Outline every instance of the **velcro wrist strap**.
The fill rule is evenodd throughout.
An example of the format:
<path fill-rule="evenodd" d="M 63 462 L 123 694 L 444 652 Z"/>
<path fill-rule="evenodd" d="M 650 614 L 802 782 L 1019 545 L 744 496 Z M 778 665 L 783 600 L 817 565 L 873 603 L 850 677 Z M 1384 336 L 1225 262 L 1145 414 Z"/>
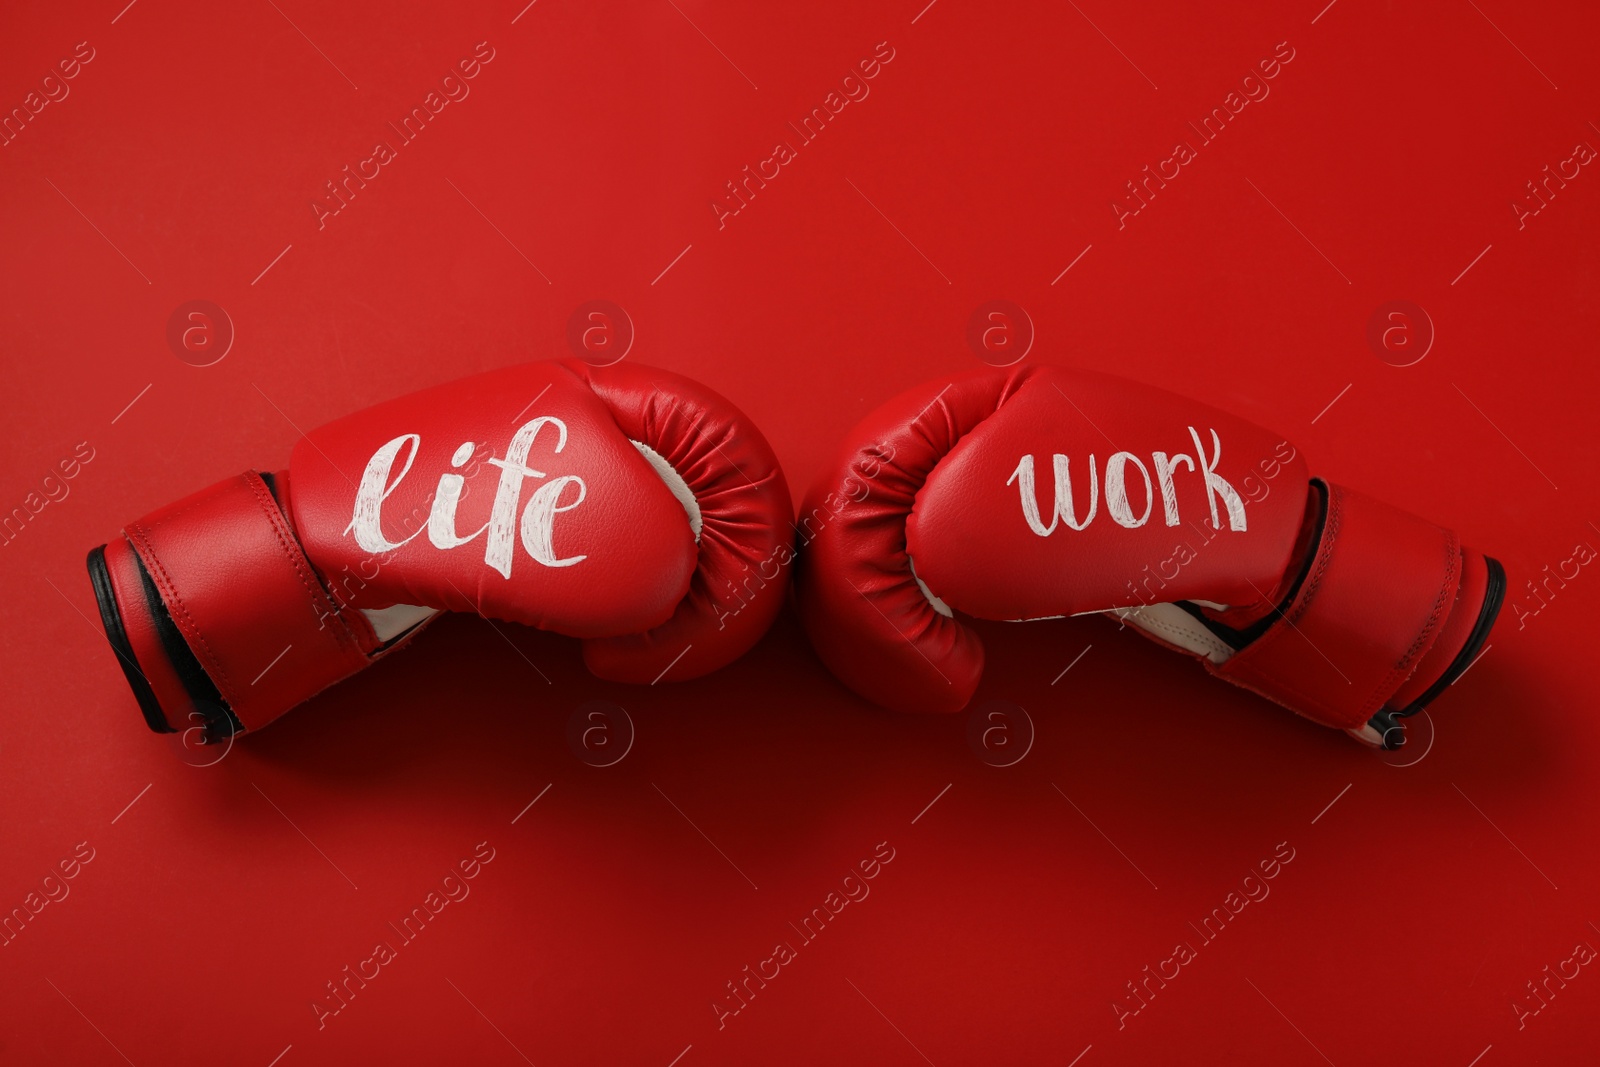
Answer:
<path fill-rule="evenodd" d="M 1310 566 L 1293 599 L 1262 635 L 1223 663 L 1207 666 L 1214 674 L 1256 692 L 1316 722 L 1342 729 L 1359 728 L 1378 712 L 1412 674 L 1437 637 L 1458 593 L 1464 556 L 1457 535 L 1386 504 L 1335 485 L 1325 485 L 1327 504 L 1322 530 Z"/>
<path fill-rule="evenodd" d="M 327 594 L 262 476 L 250 472 L 213 486 L 130 524 L 124 533 L 156 588 L 167 612 L 203 670 L 245 729 L 257 729 L 300 702 L 367 665 L 377 641 L 359 612 L 342 612 Z"/>

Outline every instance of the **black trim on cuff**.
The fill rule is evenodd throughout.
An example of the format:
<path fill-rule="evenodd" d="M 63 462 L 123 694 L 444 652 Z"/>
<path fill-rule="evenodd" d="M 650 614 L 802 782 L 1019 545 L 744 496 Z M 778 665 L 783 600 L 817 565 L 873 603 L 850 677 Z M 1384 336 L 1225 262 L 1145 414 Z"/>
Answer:
<path fill-rule="evenodd" d="M 135 553 L 132 558 L 138 570 L 146 607 L 164 651 L 199 717 L 204 741 L 210 743 L 244 732 L 244 728 L 196 657 L 173 620 L 142 560 Z M 88 563 L 106 633 L 117 654 L 146 721 L 152 730 L 161 733 L 177 733 L 181 727 L 173 726 L 164 713 L 149 682 L 138 668 L 122 619 L 101 546 L 90 554 Z"/>
<path fill-rule="evenodd" d="M 1309 485 L 1320 501 L 1310 542 L 1310 549 L 1289 589 L 1269 613 L 1244 629 L 1235 629 L 1208 617 L 1200 606 L 1188 601 L 1179 601 L 1175 604 L 1235 651 L 1239 651 L 1261 637 L 1271 627 L 1286 616 L 1319 555 L 1329 510 L 1330 491 L 1320 479 L 1311 479 Z"/>
<path fill-rule="evenodd" d="M 205 742 L 210 743 L 243 732 L 244 728 L 198 660 L 177 626 L 141 559 L 135 553 L 133 557 L 138 568 L 147 606 L 166 654 L 200 717 Z"/>
<path fill-rule="evenodd" d="M 89 552 L 86 563 L 105 633 L 150 730 L 161 733 L 177 732 L 167 721 L 154 692 L 139 666 L 125 629 L 105 560 L 105 544 Z"/>
<path fill-rule="evenodd" d="M 1502 606 L 1507 583 L 1504 568 L 1495 558 L 1485 556 L 1487 579 L 1484 601 L 1476 621 L 1464 645 L 1445 672 L 1407 708 L 1394 712 L 1397 717 L 1407 718 L 1422 710 L 1460 677 L 1475 660 L 1486 641 Z"/>

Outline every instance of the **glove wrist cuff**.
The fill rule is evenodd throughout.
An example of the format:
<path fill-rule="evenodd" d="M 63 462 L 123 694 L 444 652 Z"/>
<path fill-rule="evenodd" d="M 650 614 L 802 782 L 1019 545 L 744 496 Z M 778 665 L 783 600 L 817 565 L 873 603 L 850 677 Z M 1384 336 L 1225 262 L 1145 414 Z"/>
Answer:
<path fill-rule="evenodd" d="M 1486 630 L 1496 607 L 1487 596 L 1499 567 L 1461 546 L 1456 534 L 1346 488 L 1317 483 L 1327 502 L 1315 548 L 1298 588 L 1262 634 L 1223 663 L 1211 667 L 1213 673 L 1252 690 L 1324 725 L 1359 732 L 1381 711 L 1417 710 L 1448 678 L 1461 673 L 1456 663 L 1473 634 Z"/>
<path fill-rule="evenodd" d="M 126 526 L 122 537 L 90 554 L 89 566 L 107 633 L 152 729 L 167 733 L 199 724 L 211 738 L 263 726 L 293 706 L 366 665 L 379 642 L 359 611 L 342 610 L 323 587 L 263 475 L 250 472 L 217 484 Z"/>

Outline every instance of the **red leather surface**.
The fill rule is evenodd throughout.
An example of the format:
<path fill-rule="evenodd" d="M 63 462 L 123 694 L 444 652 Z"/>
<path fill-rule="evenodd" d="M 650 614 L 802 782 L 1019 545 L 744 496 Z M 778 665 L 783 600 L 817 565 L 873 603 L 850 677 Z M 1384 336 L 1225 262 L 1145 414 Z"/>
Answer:
<path fill-rule="evenodd" d="M 177 731 L 203 726 L 203 722 L 164 649 L 144 594 L 137 554 L 125 537 L 113 537 L 105 546 L 105 558 L 117 605 L 134 659 L 134 665 L 148 683 L 167 720 L 167 725 Z"/>
<path fill-rule="evenodd" d="M 558 363 L 542 362 L 510 367 L 387 401 L 314 430 L 297 443 L 291 461 L 291 509 L 306 553 L 335 583 L 348 571 L 364 579 L 354 603 L 364 609 L 406 604 L 471 612 L 582 637 L 639 632 L 667 621 L 687 591 L 697 558 L 686 511 L 613 420 L 608 408 L 573 371 Z M 371 478 L 374 532 L 382 539 L 359 544 L 351 519 Z M 442 475 L 460 478 L 454 514 L 436 527 Z M 544 514 L 547 543 L 530 546 L 529 518 Z M 495 464 L 508 459 L 515 440 L 526 437 L 519 460 L 530 475 Z M 385 447 L 392 448 L 390 464 L 377 473 L 371 462 Z M 472 446 L 458 465 L 453 461 L 465 444 Z"/>
<path fill-rule="evenodd" d="M 669 372 L 637 367 L 593 369 L 576 360 L 508 368 L 397 399 L 317 429 L 296 447 L 297 469 L 274 476 L 277 498 L 257 473 L 232 478 L 151 513 L 125 530 L 183 640 L 245 730 L 254 730 L 369 663 L 383 643 L 362 611 L 400 606 L 464 611 L 597 639 L 587 658 L 598 676 L 632 683 L 696 677 L 738 658 L 766 631 L 782 602 L 794 556 L 789 491 L 771 449 L 746 418 L 714 392 Z M 439 458 L 417 430 L 463 437 L 432 490 L 419 487 L 410 470 Z M 138 573 L 120 565 L 121 601 L 147 617 Z M 176 721 L 184 721 L 189 701 L 163 689 Z M 478 436 L 505 441 L 500 455 L 482 455 Z M 670 470 L 656 471 L 634 446 L 650 449 Z M 132 623 L 142 642 L 153 621 L 143 616 Z M 564 517 L 589 502 L 577 520 Z M 535 490 L 524 481 L 549 478 Z M 684 480 L 676 492 L 665 478 Z"/>
<path fill-rule="evenodd" d="M 1438 680 L 1463 651 L 1483 600 L 1481 582 L 1458 607 L 1464 558 L 1456 533 L 1337 485 L 1315 497 L 1297 449 L 1269 431 L 1180 397 L 1106 376 L 1044 367 L 986 372 L 927 383 L 890 402 L 851 430 L 839 457 L 819 475 L 804 506 L 809 559 L 798 592 L 809 635 L 831 669 L 854 690 L 898 711 L 959 711 L 975 688 L 983 665 L 977 640 L 952 613 L 1014 622 L 1181 601 L 1201 601 L 1209 614 L 1238 628 L 1269 615 L 1261 632 L 1212 672 L 1328 726 L 1357 729 L 1383 707 L 1407 708 L 1391 699 L 1428 662 L 1411 698 Z M 1427 660 L 1454 610 L 1458 619 L 1440 656 Z M 1262 476 L 1281 480 L 1278 493 L 1260 492 Z"/>
<path fill-rule="evenodd" d="M 13 10 L 0 43 L 5 114 L 38 87 L 37 114 L 1 151 L 0 458 L 0 668 L 0 916 L 31 915 L 0 947 L 1 1060 L 27 1064 L 745 1064 L 1449 1064 L 1482 1067 L 1587 1062 L 1595 1045 L 1600 978 L 1574 948 L 1600 944 L 1594 615 L 1600 603 L 1595 270 L 1600 177 L 1570 159 L 1600 121 L 1590 5 L 1322 0 L 1302 5 L 734 3 L 192 4 L 123 0 Z M 759 424 L 796 490 L 809 486 L 863 416 L 917 383 L 983 368 L 966 339 L 981 304 L 1010 299 L 1032 318 L 1027 365 L 1099 370 L 1160 387 L 1285 433 L 1326 478 L 1440 523 L 1505 562 L 1512 588 L 1489 651 L 1413 724 L 1415 747 L 1386 758 L 1233 686 L 1104 618 L 976 624 L 988 659 L 971 714 L 911 717 L 879 711 L 831 678 L 788 608 L 747 658 L 691 683 L 624 686 L 595 679 L 568 638 L 457 616 L 226 752 L 177 754 L 144 726 L 100 630 L 82 559 L 134 517 L 246 469 L 284 469 L 299 433 L 387 399 L 481 371 L 570 355 L 568 320 L 598 298 L 625 309 L 635 331 L 625 359 L 702 380 Z M 324 185 L 352 169 L 467 56 L 478 74 L 342 206 Z M 173 353 L 167 322 L 192 299 L 224 309 L 235 334 L 223 359 Z M 1190 131 L 1282 43 L 1294 53 L 1212 141 Z M 1183 139 L 1198 153 L 1121 226 L 1111 206 Z M 876 72 L 812 141 L 787 131 L 871 57 Z M 762 166 L 782 138 L 797 154 L 739 206 L 724 184 Z M 49 103 L 40 81 L 87 39 L 94 55 Z M 796 929 L 833 894 L 838 913 L 813 940 Z M 395 929 L 433 894 L 437 912 L 410 941 Z M 361 987 L 354 976 L 382 940 L 396 953 Z M 1396 322 L 1375 313 L 1399 299 L 1425 310 Z"/>
<path fill-rule="evenodd" d="M 615 681 L 648 684 L 696 677 L 721 667 L 746 652 L 765 632 L 784 603 L 794 560 L 793 508 L 782 468 L 760 430 L 711 388 L 674 374 L 625 364 L 596 369 L 570 360 L 571 371 L 584 377 L 608 406 L 620 429 L 632 439 L 649 445 L 684 479 L 700 510 L 701 528 L 696 543 L 696 564 L 690 587 L 667 622 L 649 631 L 588 640 L 584 646 L 585 663 L 597 676 Z"/>
<path fill-rule="evenodd" d="M 834 673 L 877 704 L 909 711 L 949 712 L 964 706 L 983 673 L 984 645 L 968 627 L 934 610 L 916 583 L 906 549 L 906 521 L 929 474 L 957 442 L 1003 402 L 1012 383 L 1009 376 L 979 373 L 929 387 L 925 383 L 891 399 L 845 433 L 832 460 L 821 468 L 799 509 L 798 526 L 802 556 L 796 580 L 797 603 L 813 648 Z"/>
<path fill-rule="evenodd" d="M 1281 436 L 1195 401 L 1103 375 L 1045 367 L 985 371 L 922 384 L 875 411 L 850 431 L 835 461 L 820 472 L 800 512 L 808 560 L 799 599 L 824 661 L 856 690 L 900 711 L 955 711 L 966 705 L 981 673 L 981 648 L 958 620 L 941 618 L 917 586 L 918 578 L 949 608 L 983 619 L 1018 620 L 1069 615 L 1152 602 L 1203 598 L 1255 616 L 1281 599 L 1294 575 L 1295 550 L 1309 491 L 1305 464 Z M 1279 481 L 1280 492 L 1250 496 L 1268 469 Z"/>
<path fill-rule="evenodd" d="M 1307 573 L 1294 596 L 1261 636 L 1211 671 L 1326 725 L 1344 729 L 1359 728 L 1389 702 L 1438 640 L 1461 586 L 1462 550 L 1457 534 L 1341 486 L 1329 485 L 1326 518 Z"/>
<path fill-rule="evenodd" d="M 1008 620 L 1064 615 L 1161 600 L 1203 599 L 1235 607 L 1278 599 L 1305 508 L 1306 468 L 1301 457 L 1281 469 L 1281 490 L 1251 507 L 1246 480 L 1258 476 L 1258 466 L 1272 463 L 1284 437 L 1199 403 L 1122 380 L 1052 368 L 1015 370 L 1011 395 L 958 442 L 931 472 L 906 523 L 906 538 L 920 578 L 951 607 L 977 617 Z M 1058 493 L 1052 471 L 1054 455 L 1062 455 L 1070 493 Z M 1170 495 L 1162 488 L 1156 452 L 1169 463 Z M 1222 488 L 1207 490 L 1208 470 Z M 1236 518 L 1223 495 L 1232 492 Z"/>
<path fill-rule="evenodd" d="M 174 623 L 205 672 L 246 730 L 258 729 L 326 687 L 367 666 L 377 642 L 368 624 L 357 614 L 348 617 L 333 603 L 260 475 L 247 472 L 190 495 L 129 524 L 123 532 L 140 557 Z M 178 730 L 187 727 L 181 701 L 167 720 Z"/>
<path fill-rule="evenodd" d="M 1481 613 L 1487 589 L 1487 567 L 1482 553 L 1468 547 L 1463 549 L 1461 575 L 1455 600 L 1449 607 L 1447 616 L 1437 638 L 1426 651 L 1410 678 L 1401 685 L 1389 702 L 1391 707 L 1401 709 L 1408 707 L 1425 693 L 1433 681 L 1441 677 L 1464 647 Z"/>

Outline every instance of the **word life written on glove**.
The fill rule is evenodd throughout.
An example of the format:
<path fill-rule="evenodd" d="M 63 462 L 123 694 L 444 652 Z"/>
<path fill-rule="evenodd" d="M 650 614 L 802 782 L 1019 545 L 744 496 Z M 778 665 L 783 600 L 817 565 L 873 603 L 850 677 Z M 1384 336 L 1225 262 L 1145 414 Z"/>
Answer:
<path fill-rule="evenodd" d="M 524 478 L 545 478 L 546 473 L 526 465 L 533 443 L 545 426 L 552 426 L 557 436 L 552 452 L 558 455 L 566 445 L 568 433 L 565 422 L 554 416 L 540 416 L 522 425 L 514 434 L 504 459 L 491 458 L 488 462 L 502 470 L 488 523 L 464 537 L 456 531 L 455 515 L 465 482 L 464 476 L 446 472 L 440 476 L 428 522 L 398 542 L 390 542 L 381 530 L 381 505 L 407 475 L 421 446 L 420 434 L 403 434 L 382 445 L 367 463 L 356 496 L 352 520 L 345 533 L 353 532 L 360 547 L 369 552 L 385 552 L 401 547 L 426 529 L 430 543 L 445 551 L 471 542 L 486 533 L 485 562 L 509 580 L 512 565 L 514 533 L 520 530 L 521 545 L 536 562 L 548 567 L 570 567 L 588 556 L 557 557 L 553 546 L 554 518 L 579 506 L 588 494 L 584 479 L 573 474 L 552 478 L 537 489 L 518 519 L 517 514 Z M 460 469 L 472 456 L 475 445 L 469 441 L 459 446 L 451 458 L 451 467 Z M 559 502 L 567 485 L 576 485 L 577 498 L 566 504 Z M 390 481 L 393 468 L 401 450 L 408 447 L 402 468 Z"/>

